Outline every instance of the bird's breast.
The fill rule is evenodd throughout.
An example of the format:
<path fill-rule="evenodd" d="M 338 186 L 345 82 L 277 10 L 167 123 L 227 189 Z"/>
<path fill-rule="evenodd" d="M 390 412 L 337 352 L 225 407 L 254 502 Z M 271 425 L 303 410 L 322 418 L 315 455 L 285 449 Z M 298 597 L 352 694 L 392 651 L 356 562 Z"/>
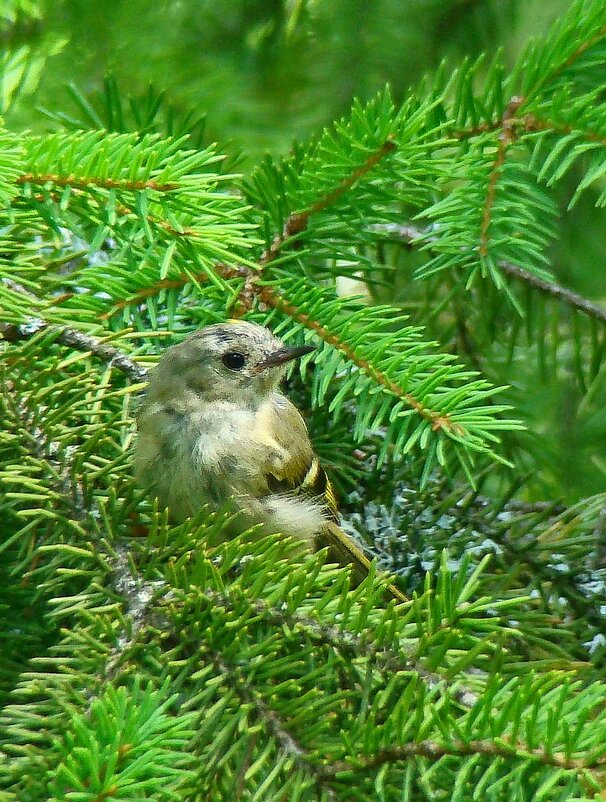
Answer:
<path fill-rule="evenodd" d="M 210 409 L 203 410 L 191 416 L 191 426 L 189 434 L 195 440 L 194 458 L 205 464 L 214 464 L 228 455 L 243 456 L 250 448 L 250 436 L 255 424 L 255 416 L 253 412 L 231 404 L 212 404 Z"/>
<path fill-rule="evenodd" d="M 194 472 L 205 475 L 226 494 L 235 493 L 250 493 L 256 495 L 267 491 L 265 475 L 268 469 L 280 456 L 281 446 L 275 442 L 265 424 L 265 417 L 261 409 L 250 409 L 231 404 L 216 405 L 194 417 L 190 434 L 193 438 L 190 451 Z"/>

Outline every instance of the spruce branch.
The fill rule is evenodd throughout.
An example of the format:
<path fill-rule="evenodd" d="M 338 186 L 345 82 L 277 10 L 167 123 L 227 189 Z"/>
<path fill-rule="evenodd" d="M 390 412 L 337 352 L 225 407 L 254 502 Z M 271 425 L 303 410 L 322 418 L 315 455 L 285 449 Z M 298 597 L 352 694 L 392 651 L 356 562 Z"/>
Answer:
<path fill-rule="evenodd" d="M 368 173 L 386 156 L 393 152 L 398 145 L 391 139 L 387 139 L 375 153 L 371 154 L 363 164 L 352 170 L 351 174 L 342 180 L 337 187 L 318 199 L 305 211 L 291 213 L 287 219 L 281 232 L 275 236 L 268 249 L 264 251 L 259 261 L 259 266 L 263 268 L 276 259 L 286 241 L 305 230 L 311 217 L 327 209 L 342 197 L 347 191 L 353 187 L 358 180 Z"/>
<path fill-rule="evenodd" d="M 327 624 L 301 611 L 286 611 L 275 605 L 270 604 L 263 599 L 253 597 L 245 599 L 254 612 L 272 625 L 286 628 L 291 631 L 304 633 L 316 643 L 326 645 L 344 655 L 347 659 L 364 658 L 371 664 L 391 673 L 413 673 L 426 682 L 430 689 L 444 688 L 448 696 L 465 707 L 472 707 L 478 700 L 478 694 L 457 680 L 449 684 L 445 677 L 436 672 L 427 670 L 418 659 L 408 658 L 398 649 L 379 643 L 367 632 L 363 637 L 352 631 L 346 630 L 335 624 Z M 202 594 L 214 604 L 233 612 L 234 604 L 233 596 L 206 588 Z"/>
<path fill-rule="evenodd" d="M 226 190 L 226 184 L 237 177 L 216 171 L 213 166 L 224 158 L 211 147 L 196 151 L 184 149 L 186 138 L 164 139 L 155 135 L 121 134 L 82 131 L 41 137 L 29 136 L 24 143 L 26 170 L 14 185 L 20 192 L 10 210 L 19 222 L 28 213 L 33 219 L 33 228 L 27 229 L 30 239 L 39 238 L 35 283 L 29 263 L 21 265 L 14 256 L 9 267 L 0 261 L 0 277 L 16 278 L 37 296 L 52 296 L 46 306 L 49 322 L 70 324 L 73 316 L 93 329 L 113 301 L 120 301 L 156 280 L 186 274 L 194 285 L 193 273 L 202 272 L 214 278 L 211 267 L 216 261 L 246 263 L 248 249 L 257 243 L 251 232 L 255 227 L 239 194 Z M 83 242 L 88 245 L 84 261 L 75 259 L 71 267 L 52 274 L 38 266 L 44 260 L 46 249 L 81 250 Z M 22 322 L 13 313 L 10 322 Z"/>
<path fill-rule="evenodd" d="M 506 158 L 507 151 L 516 138 L 515 114 L 523 102 L 523 98 L 515 96 L 510 100 L 501 121 L 501 130 L 493 164 L 489 174 L 485 200 L 482 216 L 480 232 L 479 252 L 480 258 L 487 258 L 489 249 L 489 232 L 499 177 Z"/>
<path fill-rule="evenodd" d="M 406 391 L 388 376 L 369 361 L 360 356 L 344 339 L 334 334 L 325 326 L 308 314 L 302 311 L 297 305 L 268 285 L 260 285 L 257 294 L 262 303 L 286 313 L 291 319 L 300 323 L 306 328 L 312 331 L 323 341 L 344 355 L 349 362 L 362 370 L 369 378 L 388 391 L 395 397 L 404 401 L 422 418 L 430 423 L 433 432 L 443 430 L 463 439 L 467 434 L 466 430 L 448 415 L 426 407 L 413 394 Z"/>
<path fill-rule="evenodd" d="M 343 196 L 361 178 L 372 170 L 381 159 L 393 152 L 397 148 L 393 140 L 388 140 L 361 165 L 355 169 L 335 188 L 318 199 L 308 208 L 302 211 L 291 213 L 285 222 L 281 232 L 275 235 L 270 245 L 261 255 L 255 267 L 231 266 L 224 264 L 215 264 L 213 270 L 224 279 L 238 278 L 243 281 L 238 297 L 234 304 L 234 314 L 241 316 L 252 307 L 254 295 L 259 293 L 252 287 L 260 278 L 264 268 L 277 259 L 285 244 L 293 237 L 305 231 L 309 223 L 311 217 L 325 210 Z M 139 304 L 163 291 L 172 290 L 182 290 L 193 281 L 203 284 L 209 281 L 208 274 L 199 272 L 192 275 L 183 273 L 175 278 L 164 278 L 140 290 L 134 295 L 116 302 L 102 317 L 106 319 L 123 309 Z M 175 236 L 186 238 L 192 236 L 192 229 L 175 230 L 161 221 L 159 225 L 164 225 L 167 231 Z M 127 207 L 123 207 L 126 212 L 130 211 Z"/>
<path fill-rule="evenodd" d="M 484 66 L 481 60 L 464 64 L 451 79 L 441 98 L 442 119 L 438 124 L 439 134 L 450 139 L 450 145 L 433 140 L 436 151 L 449 147 L 450 168 L 443 179 L 438 178 L 438 194 L 432 205 L 420 211 L 419 216 L 437 221 L 439 230 L 431 261 L 418 272 L 422 277 L 458 267 L 465 270 L 469 283 L 478 272 L 491 277 L 498 289 L 502 289 L 500 262 L 519 264 L 545 280 L 546 249 L 557 234 L 555 224 L 557 209 L 547 190 L 583 158 L 583 174 L 569 205 L 573 205 L 586 187 L 597 184 L 604 172 L 603 146 L 606 139 L 603 122 L 603 98 L 598 80 L 589 81 L 591 66 L 603 63 L 606 40 L 603 8 L 577 0 L 544 40 L 538 41 L 524 51 L 511 75 L 505 77 L 501 60 L 498 55 L 482 76 L 484 87 L 478 91 L 477 81 Z M 606 203 L 606 191 L 601 191 L 598 206 Z M 528 161 L 524 151 L 532 151 Z"/>
<path fill-rule="evenodd" d="M 554 25 L 545 41 L 533 43 L 522 56 L 518 68 L 521 72 L 526 62 L 527 66 L 524 91 L 532 99 L 545 93 L 557 83 L 588 52 L 606 38 L 606 26 L 603 9 L 598 5 L 585 4 L 583 0 L 578 0 L 571 5 L 567 14 Z"/>
<path fill-rule="evenodd" d="M 81 352 L 91 354 L 107 364 L 121 371 L 133 382 L 138 384 L 145 381 L 147 376 L 147 370 L 119 349 L 106 343 L 103 339 L 91 336 L 72 328 L 49 323 L 39 318 L 24 324 L 16 324 L 0 323 L 0 339 L 12 343 L 28 340 L 42 332 L 47 333 L 51 339 L 69 348 L 73 348 Z M 109 335 L 112 339 L 116 335 Z"/>
<path fill-rule="evenodd" d="M 591 778 L 593 787 L 599 787 L 603 783 L 606 764 L 606 758 L 602 756 L 586 759 L 569 757 L 565 753 L 549 751 L 544 748 L 533 748 L 523 741 L 508 743 L 506 736 L 492 740 L 486 739 L 465 741 L 454 740 L 443 743 L 431 740 L 410 743 L 387 749 L 383 749 L 370 756 L 362 755 L 348 761 L 341 761 L 322 767 L 322 773 L 329 778 L 336 778 L 340 774 L 355 774 L 378 768 L 383 765 L 397 763 L 421 756 L 435 762 L 445 756 L 467 757 L 477 755 L 514 760 L 527 761 L 570 771 L 580 775 L 579 779 Z"/>
<path fill-rule="evenodd" d="M 498 266 L 503 272 L 513 277 L 548 296 L 556 298 L 571 307 L 602 323 L 606 323 L 606 308 L 565 287 L 553 281 L 549 281 L 517 265 L 504 261 L 499 261 Z M 390 223 L 376 226 L 372 229 L 378 233 L 383 233 L 390 239 L 398 241 L 411 248 L 420 247 L 427 243 L 434 241 L 438 238 L 431 233 L 431 229 L 423 229 L 410 224 L 403 224 Z"/>
<path fill-rule="evenodd" d="M 148 189 L 163 193 L 170 192 L 179 189 L 180 185 L 176 183 L 160 183 L 152 180 L 142 181 L 125 179 L 121 180 L 96 177 L 79 178 L 73 175 L 24 173 L 15 180 L 18 185 L 45 185 L 50 184 L 61 187 L 72 187 L 81 191 L 95 187 L 106 189 L 117 189 L 134 192 Z"/>
<path fill-rule="evenodd" d="M 194 713 L 181 714 L 176 708 L 177 695 L 170 695 L 169 683 L 165 682 L 158 688 L 153 681 L 144 682 L 136 675 L 129 687 L 116 688 L 109 684 L 105 685 L 85 713 L 77 713 L 66 723 L 64 732 L 53 746 L 54 756 L 58 763 L 49 774 L 50 797 L 54 802 L 71 797 L 100 802 L 113 798 L 150 798 L 166 801 L 178 798 L 176 789 L 195 777 L 193 770 L 194 759 L 188 747 L 194 734 Z"/>
<path fill-rule="evenodd" d="M 225 678 L 229 687 L 235 690 L 244 705 L 250 705 L 256 713 L 259 720 L 264 724 L 268 731 L 275 739 L 283 753 L 299 768 L 314 778 L 329 794 L 329 798 L 334 799 L 334 795 L 326 782 L 329 777 L 325 777 L 321 768 L 288 728 L 287 722 L 273 709 L 269 706 L 256 690 L 243 671 L 238 666 L 228 663 L 220 654 L 210 652 L 210 657 L 219 674 Z"/>

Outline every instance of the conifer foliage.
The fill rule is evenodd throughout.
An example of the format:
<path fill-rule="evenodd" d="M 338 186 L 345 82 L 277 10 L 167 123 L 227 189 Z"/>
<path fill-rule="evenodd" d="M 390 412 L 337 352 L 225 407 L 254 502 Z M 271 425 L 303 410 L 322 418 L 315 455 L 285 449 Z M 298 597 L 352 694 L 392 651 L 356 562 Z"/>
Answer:
<path fill-rule="evenodd" d="M 499 55 L 440 71 L 398 104 L 387 89 L 281 159 L 268 158 L 242 176 L 218 146 L 201 143 L 199 118 L 176 119 L 154 93 L 127 100 L 113 80 L 93 99 L 71 88 L 78 113 L 53 112 L 54 131 L 42 134 L 5 129 L 0 133 L 0 381 L 0 554 L 0 799 L 4 802 L 135 800 L 586 800 L 606 797 L 604 495 L 595 495 L 569 507 L 529 501 L 520 491 L 527 474 L 548 477 L 550 457 L 525 405 L 538 370 L 568 384 L 578 417 L 600 420 L 606 339 L 606 314 L 599 305 L 559 284 L 550 261 L 562 221 L 561 192 L 571 208 L 589 195 L 603 207 L 606 166 L 606 8 L 601 0 L 577 0 L 544 38 L 530 43 L 510 72 Z M 138 399 L 160 350 L 202 325 L 240 316 L 268 326 L 287 341 L 317 346 L 289 378 L 289 391 L 305 412 L 315 445 L 340 490 L 345 526 L 378 559 L 366 581 L 352 589 L 348 570 L 325 564 L 325 554 L 300 554 L 287 538 L 249 533 L 222 543 L 228 513 L 206 510 L 178 527 L 133 484 L 131 452 Z M 398 606 L 383 599 L 389 569 L 410 600 Z M 342 277 L 361 281 L 367 296 L 349 298 L 340 290 Z M 16 62 L 7 56 L 2 68 L 12 76 Z"/>

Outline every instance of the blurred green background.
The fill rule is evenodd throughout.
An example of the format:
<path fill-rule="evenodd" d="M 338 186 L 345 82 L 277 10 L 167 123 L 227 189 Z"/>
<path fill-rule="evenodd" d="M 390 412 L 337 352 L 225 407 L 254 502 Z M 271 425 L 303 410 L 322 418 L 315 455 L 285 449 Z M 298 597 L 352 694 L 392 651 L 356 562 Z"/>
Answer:
<path fill-rule="evenodd" d="M 442 62 L 454 68 L 464 58 L 503 49 L 505 62 L 512 65 L 530 35 L 540 35 L 568 4 L 570 0 L 308 0 L 231 0 L 225 3 L 194 0 L 149 3 L 142 0 L 72 0 L 43 3 L 23 0 L 4 4 L 14 13 L 5 13 L 4 59 L 14 57 L 23 45 L 30 53 L 20 53 L 24 75 L 19 75 L 19 58 L 3 89 L 4 112 L 10 126 L 39 129 L 45 124 L 35 107 L 64 108 L 66 104 L 65 82 L 73 82 L 85 93 L 100 87 L 107 72 L 114 75 L 124 93 L 142 94 L 149 86 L 166 91 L 176 111 L 197 108 L 207 116 L 209 136 L 224 143 L 227 139 L 253 159 L 265 151 L 286 152 L 293 139 L 305 138 L 349 110 L 353 96 L 365 100 L 389 83 L 397 100 Z M 11 106 L 11 86 L 25 80 L 28 90 Z"/>
<path fill-rule="evenodd" d="M 368 99 L 389 82 L 396 102 L 443 65 L 446 72 L 485 52 L 490 60 L 499 51 L 507 69 L 513 65 L 531 36 L 541 37 L 557 17 L 568 10 L 572 0 L 233 0 L 220 4 L 206 0 L 162 2 L 77 0 L 59 1 L 16 0 L 1 3 L 3 50 L 2 113 L 10 129 L 43 131 L 58 125 L 45 111 L 90 123 L 94 119 L 95 93 L 103 92 L 106 75 L 112 75 L 123 98 L 144 96 L 150 89 L 164 94 L 175 120 L 192 113 L 199 142 L 218 141 L 220 150 L 239 157 L 238 169 L 250 171 L 265 153 L 287 154 L 294 140 L 303 142 L 349 110 L 353 98 Z M 474 320 L 473 298 L 464 312 L 481 345 L 479 368 L 491 381 L 513 385 L 509 399 L 528 426 L 527 459 L 514 458 L 519 473 L 526 477 L 525 498 L 562 498 L 571 501 L 606 488 L 606 461 L 602 455 L 606 441 L 606 370 L 602 367 L 590 387 L 579 375 L 585 339 L 574 346 L 558 345 L 546 360 L 541 336 L 516 338 L 513 359 L 504 356 L 507 345 L 483 331 L 484 319 Z M 561 224 L 549 258 L 557 281 L 597 302 L 606 298 L 606 276 L 603 267 L 603 211 L 595 208 L 595 195 L 590 190 L 570 213 L 566 208 L 579 173 L 559 184 L 554 196 L 561 212 Z M 378 300 L 396 303 L 408 311 L 415 322 L 427 324 L 430 336 L 465 359 L 457 344 L 456 325 L 446 328 L 441 318 L 427 320 L 427 297 L 438 290 L 411 280 L 421 255 L 396 247 L 386 250 L 390 279 Z M 493 320 L 507 332 L 517 325 L 510 310 L 505 316 L 497 298 Z M 75 99 L 70 84 L 93 103 L 90 111 Z M 537 312 L 551 314 L 549 305 Z"/>

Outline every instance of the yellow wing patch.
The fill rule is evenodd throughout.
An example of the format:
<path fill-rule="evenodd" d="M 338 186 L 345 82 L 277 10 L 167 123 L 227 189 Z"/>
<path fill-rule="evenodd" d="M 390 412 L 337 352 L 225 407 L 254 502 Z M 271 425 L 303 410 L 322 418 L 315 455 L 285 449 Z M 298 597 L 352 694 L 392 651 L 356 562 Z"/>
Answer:
<path fill-rule="evenodd" d="M 325 471 L 319 463 L 318 458 L 314 455 L 310 466 L 307 472 L 298 485 L 298 492 L 307 493 L 321 499 L 328 509 L 334 522 L 338 521 L 338 514 L 336 497 L 331 483 Z"/>
<path fill-rule="evenodd" d="M 303 418 L 294 405 L 283 396 L 276 394 L 271 403 L 265 406 L 258 414 L 258 425 L 266 435 L 264 439 L 273 441 L 275 446 L 271 463 L 267 468 L 267 484 L 270 492 L 291 492 L 307 494 L 320 500 L 325 506 L 333 520 L 338 520 L 336 499 L 332 485 L 314 453 Z"/>

